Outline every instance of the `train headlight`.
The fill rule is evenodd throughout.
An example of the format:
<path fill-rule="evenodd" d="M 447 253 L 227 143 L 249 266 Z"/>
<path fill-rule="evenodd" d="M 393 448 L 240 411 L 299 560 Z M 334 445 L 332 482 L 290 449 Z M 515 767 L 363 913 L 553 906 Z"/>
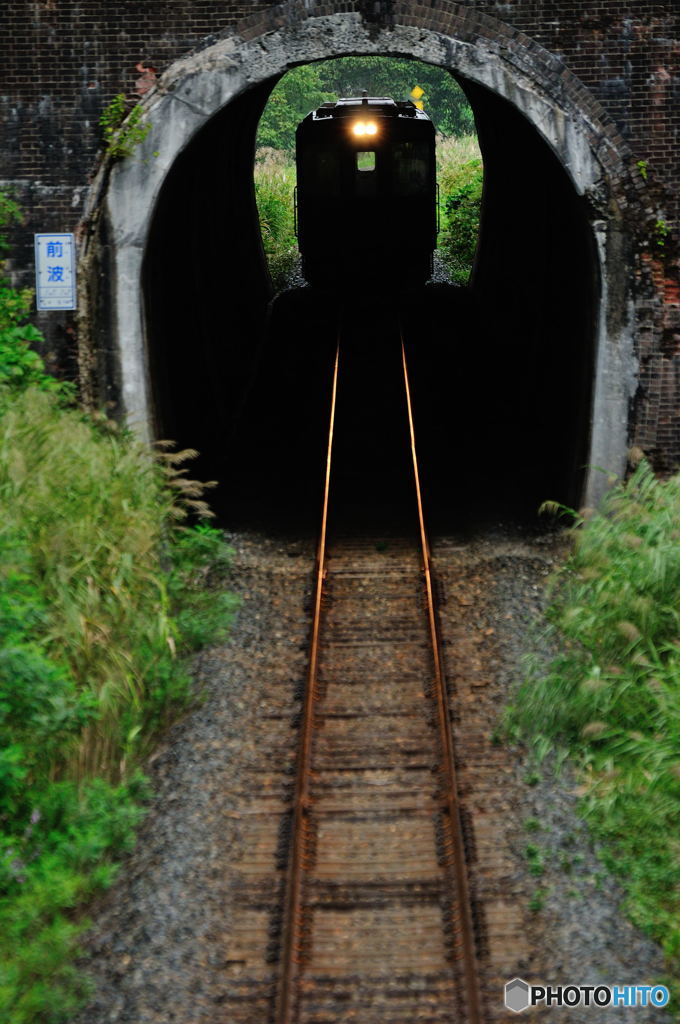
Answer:
<path fill-rule="evenodd" d="M 358 121 L 353 124 L 352 129 L 353 133 L 357 136 L 370 135 L 377 135 L 377 126 L 375 122 L 368 122 Z"/>

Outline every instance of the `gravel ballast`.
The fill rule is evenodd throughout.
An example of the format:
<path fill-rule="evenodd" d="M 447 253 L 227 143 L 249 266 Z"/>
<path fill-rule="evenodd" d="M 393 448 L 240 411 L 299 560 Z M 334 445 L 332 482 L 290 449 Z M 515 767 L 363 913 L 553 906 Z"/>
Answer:
<path fill-rule="evenodd" d="M 250 955 L 239 915 L 239 895 L 247 881 L 249 852 L 244 846 L 244 825 L 251 802 L 265 792 L 279 793 L 292 772 L 295 729 L 277 719 L 277 708 L 296 702 L 305 673 L 314 549 L 313 538 L 283 539 L 242 532 L 228 538 L 234 550 L 232 587 L 242 599 L 229 642 L 199 655 L 194 667 L 202 702 L 171 729 L 146 766 L 156 794 L 132 854 L 122 863 L 117 882 L 88 912 L 92 921 L 81 965 L 92 980 L 94 993 L 88 1006 L 76 1017 L 77 1024 L 167 1024 L 226 1024 L 241 965 Z M 536 772 L 523 749 L 495 744 L 505 829 L 502 842 L 511 893 L 510 912 L 521 918 L 522 956 L 513 960 L 509 950 L 508 968 L 533 984 L 650 984 L 662 977 L 663 963 L 657 947 L 634 930 L 622 915 L 622 891 L 605 872 L 576 812 L 576 783 L 567 770 Z M 478 643 L 488 682 L 476 692 L 487 709 L 489 736 L 496 731 L 503 704 L 522 676 L 522 658 L 534 645 L 546 577 L 563 554 L 564 544 L 556 537 L 525 538 L 500 529 L 476 540 L 441 538 L 433 544 L 434 561 L 448 591 L 464 573 L 471 595 L 481 595 L 472 625 L 484 639 Z M 540 1018 L 576 1024 L 614 1020 L 668 1021 L 662 1010 L 600 1008 L 536 1010 Z M 442 627 L 452 650 L 461 611 L 471 607 L 458 591 L 442 606 Z M 270 881 L 261 886 L 262 905 L 280 900 L 275 848 Z M 503 1009 L 500 988 L 497 1005 L 488 1007 L 490 1022 L 519 1019 Z M 273 985 L 276 965 L 263 954 L 262 991 Z M 541 875 L 532 873 L 526 845 L 540 847 Z M 266 1000 L 253 1024 L 265 1024 L 269 1011 Z M 505 977 L 505 962 L 498 964 L 498 977 Z"/>

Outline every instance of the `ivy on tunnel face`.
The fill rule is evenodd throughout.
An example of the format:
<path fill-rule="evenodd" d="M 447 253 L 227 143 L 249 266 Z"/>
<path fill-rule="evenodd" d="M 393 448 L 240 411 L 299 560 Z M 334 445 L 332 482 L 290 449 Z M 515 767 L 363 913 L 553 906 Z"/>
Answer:
<path fill-rule="evenodd" d="M 137 145 L 143 142 L 151 129 L 151 123 L 142 124 L 141 120 L 143 111 L 141 105 L 135 104 L 128 112 L 128 105 L 125 97 L 122 93 L 115 96 L 103 111 L 99 119 L 106 148 L 106 155 L 113 159 L 122 159 L 131 155 Z"/>

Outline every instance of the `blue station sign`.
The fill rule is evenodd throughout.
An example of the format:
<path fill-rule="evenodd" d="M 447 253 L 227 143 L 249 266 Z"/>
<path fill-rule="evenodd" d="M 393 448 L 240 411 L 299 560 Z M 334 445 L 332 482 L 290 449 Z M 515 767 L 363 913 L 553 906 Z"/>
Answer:
<path fill-rule="evenodd" d="M 36 289 L 36 304 L 38 310 L 72 310 L 77 308 L 76 293 L 75 243 L 73 234 L 63 233 L 51 234 L 41 233 L 35 235 Z"/>

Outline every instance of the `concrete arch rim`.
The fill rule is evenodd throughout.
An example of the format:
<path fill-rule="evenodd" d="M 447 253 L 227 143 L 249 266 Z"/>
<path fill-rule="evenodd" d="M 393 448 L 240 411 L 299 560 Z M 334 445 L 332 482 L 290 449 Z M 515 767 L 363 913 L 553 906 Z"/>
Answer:
<path fill-rule="evenodd" d="M 174 161 L 208 120 L 250 88 L 283 73 L 294 65 L 353 54 L 403 56 L 438 65 L 489 89 L 516 106 L 555 153 L 579 195 L 592 195 L 599 210 L 615 209 L 610 175 L 613 165 L 625 173 L 627 158 L 607 136 L 607 128 L 595 115 L 597 104 L 584 102 L 584 88 L 569 72 L 559 76 L 559 101 L 553 98 L 538 63 L 558 74 L 557 58 L 531 43 L 534 60 L 523 69 L 511 60 L 515 50 L 503 48 L 502 22 L 496 36 L 489 28 L 495 19 L 485 16 L 486 33 L 472 41 L 405 23 L 377 31 L 357 14 L 337 14 L 309 17 L 293 25 L 273 28 L 244 41 L 236 32 L 204 49 L 174 62 L 144 102 L 145 116 L 152 128 L 132 157 L 100 172 L 109 176 L 102 200 L 110 228 L 114 257 L 113 328 L 118 344 L 123 412 L 130 426 L 146 441 L 153 434 L 141 274 L 146 242 L 160 192 Z M 598 252 L 601 289 L 596 332 L 595 378 L 589 465 L 620 474 L 625 470 L 628 408 L 636 384 L 632 332 L 632 282 L 625 283 L 627 314 L 616 332 L 609 330 L 608 252 L 611 230 L 621 233 L 617 218 L 611 212 L 591 221 Z M 588 504 L 596 503 L 607 485 L 605 476 L 592 468 L 587 475 L 584 498 Z M 520 52 L 528 52 L 525 42 L 519 42 Z"/>

